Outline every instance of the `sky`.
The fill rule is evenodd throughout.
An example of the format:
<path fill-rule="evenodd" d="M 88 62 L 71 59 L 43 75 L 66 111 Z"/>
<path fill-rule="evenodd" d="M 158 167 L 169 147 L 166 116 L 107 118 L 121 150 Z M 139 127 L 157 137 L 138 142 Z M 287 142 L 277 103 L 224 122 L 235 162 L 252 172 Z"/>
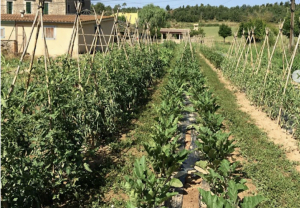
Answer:
<path fill-rule="evenodd" d="M 203 1 L 195 0 L 175 0 L 171 1 L 165 0 L 91 0 L 94 5 L 98 2 L 102 2 L 105 6 L 109 5 L 113 7 L 114 5 L 119 4 L 121 5 L 125 2 L 127 5 L 127 7 L 140 7 L 140 8 L 148 4 L 153 3 L 153 4 L 161 7 L 164 8 L 169 4 L 172 9 L 174 8 L 178 8 L 179 6 L 188 5 L 192 6 L 197 5 L 195 4 L 201 5 L 201 3 L 205 5 L 209 4 L 213 6 L 217 6 L 222 5 L 229 7 L 242 6 L 243 4 L 250 5 L 260 5 L 268 3 L 273 3 L 283 1 L 283 2 L 287 1 L 291 1 L 289 0 L 249 0 L 201 0 Z M 296 0 L 296 4 L 300 4 L 300 0 Z"/>

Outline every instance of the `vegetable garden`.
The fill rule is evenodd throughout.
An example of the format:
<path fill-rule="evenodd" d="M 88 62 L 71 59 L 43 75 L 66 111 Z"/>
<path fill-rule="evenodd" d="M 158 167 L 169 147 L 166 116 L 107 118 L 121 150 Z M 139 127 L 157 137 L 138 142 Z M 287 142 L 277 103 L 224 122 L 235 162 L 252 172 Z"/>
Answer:
<path fill-rule="evenodd" d="M 159 104 L 152 106 L 155 116 L 154 121 L 146 131 L 149 137 L 141 141 L 143 155 L 136 157 L 129 171 L 123 178 L 120 189 L 127 195 L 125 206 L 129 208 L 138 207 L 163 207 L 172 202 L 179 193 L 175 191 L 183 187 L 180 173 L 188 174 L 183 167 L 189 156 L 197 152 L 198 160 L 194 165 L 204 170 L 195 174 L 209 184 L 210 190 L 199 189 L 200 199 L 209 208 L 237 207 L 250 208 L 266 203 L 266 198 L 262 195 L 239 197 L 240 193 L 247 190 L 245 176 L 240 163 L 229 159 L 237 146 L 234 139 L 229 139 L 230 132 L 225 132 L 224 119 L 218 112 L 220 107 L 217 103 L 218 99 L 207 86 L 207 80 L 199 69 L 200 65 L 195 55 L 191 42 L 176 46 L 169 42 L 160 45 L 147 43 L 133 46 L 124 44 L 106 54 L 84 55 L 77 61 L 66 56 L 50 59 L 47 67 L 47 58 L 38 58 L 29 72 L 24 69 L 14 78 L 9 69 L 2 73 L 1 98 L 1 122 L 2 132 L 1 159 L 2 200 L 10 207 L 60 207 L 88 207 L 106 205 L 99 196 L 99 189 L 105 184 L 110 171 L 107 167 L 115 163 L 99 153 L 103 147 L 117 141 L 119 136 L 137 114 L 151 99 L 151 91 L 161 79 L 167 80 L 160 88 Z M 278 118 L 281 122 L 296 138 L 300 138 L 300 100 L 299 85 L 292 82 L 285 82 L 284 78 L 300 65 L 299 53 L 294 57 L 296 61 L 280 62 L 291 57 L 282 57 L 279 51 L 275 51 L 270 73 L 269 66 L 270 54 L 262 48 L 260 53 L 252 56 L 255 50 L 250 48 L 245 55 L 242 50 L 243 64 L 239 64 L 240 60 L 232 55 L 240 52 L 236 46 L 234 53 L 228 53 L 227 57 L 201 45 L 200 51 L 242 89 L 255 104 L 262 107 L 272 119 Z M 180 127 L 185 113 L 196 115 L 196 121 L 187 128 L 192 131 L 192 137 L 196 145 L 188 150 L 183 141 L 187 130 Z M 16 65 L 1 57 L 5 69 Z M 185 98 L 189 99 L 191 106 L 186 105 Z M 96 199 L 101 202 L 96 205 L 92 202 Z M 28 63 L 23 63 L 22 68 Z"/>
<path fill-rule="evenodd" d="M 154 80 L 164 75 L 163 67 L 168 63 L 170 57 L 167 49 L 153 46 L 150 51 L 148 47 L 127 49 L 128 61 L 126 61 L 124 50 L 116 50 L 104 57 L 98 53 L 92 65 L 90 56 L 85 56 L 80 59 L 82 89 L 79 88 L 78 70 L 76 62 L 62 57 L 55 59 L 48 70 L 49 83 L 48 88 L 45 84 L 45 71 L 43 61 L 38 59 L 30 78 L 26 72 L 20 73 L 13 92 L 8 100 L 3 99 L 8 91 L 12 78 L 11 74 L 2 74 L 2 193 L 2 198 L 8 202 L 12 207 L 35 207 L 68 199 L 73 197 L 84 198 L 85 190 L 90 183 L 84 184 L 97 170 L 91 170 L 92 161 L 99 146 L 108 142 L 110 138 L 118 132 L 140 105 L 144 104 L 149 95 L 149 89 L 153 84 Z M 48 102 L 48 91 L 51 99 L 51 106 Z M 27 79 L 30 84 L 26 89 Z"/>
<path fill-rule="evenodd" d="M 299 50 L 296 47 L 293 53 L 283 53 L 281 47 L 275 47 L 268 50 L 263 48 L 264 46 L 255 50 L 254 45 L 253 48 L 247 51 L 248 45 L 244 52 L 241 50 L 242 46 L 236 46 L 235 51 L 229 56 L 215 51 L 214 49 L 203 46 L 200 50 L 204 56 L 210 60 L 216 67 L 221 69 L 226 77 L 228 77 L 233 83 L 239 87 L 241 91 L 245 92 L 251 101 L 265 111 L 270 118 L 274 119 L 278 119 L 278 123 L 296 138 L 300 139 L 300 102 L 299 83 L 294 82 L 291 78 L 291 74 L 300 68 L 300 55 L 295 51 Z M 270 59 L 270 54 L 273 50 L 273 55 Z M 292 60 L 294 52 L 295 56 L 293 60 Z"/>
<path fill-rule="evenodd" d="M 199 151 L 201 160 L 195 164 L 206 170 L 210 170 L 206 174 L 196 173 L 209 183 L 210 187 L 210 191 L 199 190 L 201 194 L 203 202 L 209 207 L 255 207 L 265 198 L 261 196 L 250 196 L 246 197 L 242 200 L 238 197 L 238 193 L 248 189 L 240 171 L 238 162 L 231 162 L 226 158 L 234 151 L 235 145 L 233 140 L 229 140 L 230 133 L 225 133 L 223 125 L 223 117 L 216 113 L 219 107 L 216 103 L 216 99 L 213 94 L 205 85 L 206 80 L 199 70 L 199 65 L 197 61 L 192 59 L 191 51 L 185 50 L 182 56 L 178 57 L 175 68 L 171 68 L 167 83 L 162 90 L 161 97 L 161 104 L 156 108 L 157 114 L 156 122 L 153 127 L 152 138 L 143 143 L 145 149 L 147 153 L 147 161 L 145 156 L 135 161 L 133 172 L 133 176 L 126 176 L 126 181 L 125 186 L 130 199 L 126 207 L 158 207 L 167 199 L 179 193 L 169 191 L 171 187 L 182 187 L 181 182 L 172 176 L 182 163 L 187 158 L 188 154 L 194 151 Z M 191 152 L 184 149 L 178 150 L 179 146 L 178 141 L 181 136 L 178 126 L 184 111 L 193 112 L 197 114 L 197 122 L 190 127 L 195 130 L 196 142 L 196 146 Z M 194 107 L 188 107 L 183 104 L 183 94 L 188 94 Z"/>
<path fill-rule="evenodd" d="M 239 205 L 243 207 L 254 207 L 264 199 L 260 196 L 246 197 L 241 201 L 236 194 L 247 189 L 242 178 L 235 175 L 239 170 L 239 164 L 230 162 L 226 159 L 234 150 L 233 140 L 229 140 L 229 133 L 224 133 L 223 118 L 215 112 L 220 108 L 216 103 L 216 99 L 205 85 L 206 80 L 199 70 L 199 64 L 193 57 L 194 50 L 185 49 L 175 56 L 176 65 L 166 73 L 165 69 L 169 64 L 172 57 L 172 47 L 165 44 L 161 46 L 155 45 L 141 45 L 141 47 L 129 47 L 125 50 L 113 50 L 108 55 L 96 54 L 92 65 L 89 54 L 80 58 L 80 80 L 76 61 L 61 57 L 52 60 L 47 74 L 49 81 L 47 86 L 43 59 L 37 59 L 30 77 L 25 70 L 19 74 L 14 90 L 8 98 L 7 93 L 13 78 L 9 72 L 2 74 L 2 97 L 7 99 L 2 99 L 2 199 L 11 207 L 31 207 L 58 206 L 64 203 L 69 203 L 73 206 L 88 207 L 86 199 L 91 197 L 101 185 L 105 185 L 103 174 L 107 174 L 104 164 L 97 164 L 96 159 L 100 147 L 113 141 L 123 128 L 134 117 L 140 106 L 144 106 L 150 95 L 150 88 L 163 76 L 167 76 L 167 82 L 161 90 L 160 105 L 155 106 L 156 117 L 150 133 L 151 137 L 142 143 L 146 154 L 135 161 L 131 174 L 124 177 L 123 187 L 128 196 L 127 207 L 154 207 L 161 206 L 177 194 L 173 188 L 183 186 L 182 182 L 174 175 L 191 152 L 199 151 L 201 160 L 197 165 L 210 171 L 206 174 L 198 174 L 210 184 L 212 193 L 200 189 L 204 203 L 213 208 L 216 202 L 221 207 L 235 207 Z M 183 111 L 197 114 L 197 122 L 190 126 L 197 138 L 197 146 L 192 150 L 183 149 L 179 141 L 182 134 L 179 128 Z M 183 94 L 188 95 L 193 107 L 184 106 Z"/>

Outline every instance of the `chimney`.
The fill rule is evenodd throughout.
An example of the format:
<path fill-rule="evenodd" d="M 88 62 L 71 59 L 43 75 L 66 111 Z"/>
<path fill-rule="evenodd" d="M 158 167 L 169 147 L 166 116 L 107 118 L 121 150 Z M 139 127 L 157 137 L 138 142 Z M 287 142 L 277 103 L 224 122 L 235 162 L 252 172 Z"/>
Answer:
<path fill-rule="evenodd" d="M 25 10 L 20 10 L 21 16 L 22 17 L 24 17 Z"/>

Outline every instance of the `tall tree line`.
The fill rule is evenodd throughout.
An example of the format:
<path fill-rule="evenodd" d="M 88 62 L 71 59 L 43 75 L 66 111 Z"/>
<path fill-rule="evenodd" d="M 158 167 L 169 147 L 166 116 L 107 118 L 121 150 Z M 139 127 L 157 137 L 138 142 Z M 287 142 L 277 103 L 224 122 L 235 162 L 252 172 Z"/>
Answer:
<path fill-rule="evenodd" d="M 197 22 L 202 20 L 205 21 L 210 20 L 225 21 L 242 22 L 251 19 L 259 18 L 267 22 L 278 22 L 284 19 L 290 11 L 290 1 L 275 3 L 274 4 L 270 3 L 260 5 L 256 5 L 252 6 L 246 5 L 238 6 L 229 8 L 222 5 L 218 6 L 205 5 L 201 4 L 201 5 L 196 4 L 195 6 L 182 6 L 178 8 L 174 9 L 170 9 L 169 5 L 165 8 L 169 13 L 168 18 L 173 19 L 177 21 L 184 22 Z M 300 4 L 296 5 L 296 11 L 300 6 Z"/>
<path fill-rule="evenodd" d="M 113 7 L 109 6 L 111 5 L 105 6 L 103 3 L 99 2 L 96 4 L 92 5 L 92 6 L 98 14 L 103 12 L 104 10 L 106 13 L 104 14 L 109 15 L 113 12 L 111 11 L 117 12 L 118 8 L 120 12 L 133 13 L 137 12 L 139 8 L 137 7 L 127 7 L 127 4 L 125 2 L 122 4 L 117 4 Z"/>

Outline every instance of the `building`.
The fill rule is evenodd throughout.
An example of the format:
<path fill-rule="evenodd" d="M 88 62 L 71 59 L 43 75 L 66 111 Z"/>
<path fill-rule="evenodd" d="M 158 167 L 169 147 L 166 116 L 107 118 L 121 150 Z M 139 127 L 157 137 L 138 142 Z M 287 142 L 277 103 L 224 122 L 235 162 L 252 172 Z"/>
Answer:
<path fill-rule="evenodd" d="M 194 30 L 198 31 L 199 27 L 199 24 L 193 24 L 194 28 L 193 30 Z"/>
<path fill-rule="evenodd" d="M 183 29 L 167 28 L 161 28 L 160 30 L 162 42 L 163 41 L 165 37 L 168 40 L 174 40 L 175 42 L 179 42 L 183 39 L 184 39 L 189 36 L 190 30 L 191 29 Z"/>
<path fill-rule="evenodd" d="M 25 14 L 22 18 L 21 14 L 1 14 L 1 40 L 2 50 L 4 46 L 15 53 L 22 53 L 27 42 L 35 16 L 34 14 Z M 48 49 L 50 56 L 55 56 L 62 55 L 67 53 L 69 44 L 73 30 L 73 26 L 76 15 L 44 15 L 43 18 Z M 80 18 L 85 36 L 85 38 L 89 51 L 93 40 L 96 29 L 96 23 L 94 15 L 81 15 Z M 109 16 L 104 16 L 101 23 L 101 27 L 107 43 L 114 23 L 114 18 Z M 83 36 L 76 37 L 73 54 L 82 53 L 86 52 Z M 44 54 L 44 43 L 42 37 L 42 31 L 39 34 L 36 51 L 37 56 Z M 36 30 L 35 28 L 28 48 L 27 53 L 31 54 L 34 47 L 34 41 Z M 100 50 L 99 45 L 95 50 Z M 79 34 L 83 33 L 79 29 Z M 104 44 L 104 37 L 102 41 Z"/>
<path fill-rule="evenodd" d="M 120 12 L 119 11 L 118 16 L 123 16 L 128 20 L 131 25 L 135 25 L 135 24 L 138 19 L 138 13 L 128 13 Z"/>
<path fill-rule="evenodd" d="M 20 12 L 24 10 L 26 15 L 27 14 L 35 14 L 37 11 L 39 0 L 1 0 L 1 14 L 20 14 Z M 76 10 L 74 2 L 78 1 L 76 0 L 45 0 L 44 9 L 44 14 L 54 15 L 55 14 L 59 15 L 74 14 L 76 13 Z M 89 12 L 91 5 L 91 0 L 80 0 L 82 3 L 82 11 L 84 10 L 88 10 Z"/>

